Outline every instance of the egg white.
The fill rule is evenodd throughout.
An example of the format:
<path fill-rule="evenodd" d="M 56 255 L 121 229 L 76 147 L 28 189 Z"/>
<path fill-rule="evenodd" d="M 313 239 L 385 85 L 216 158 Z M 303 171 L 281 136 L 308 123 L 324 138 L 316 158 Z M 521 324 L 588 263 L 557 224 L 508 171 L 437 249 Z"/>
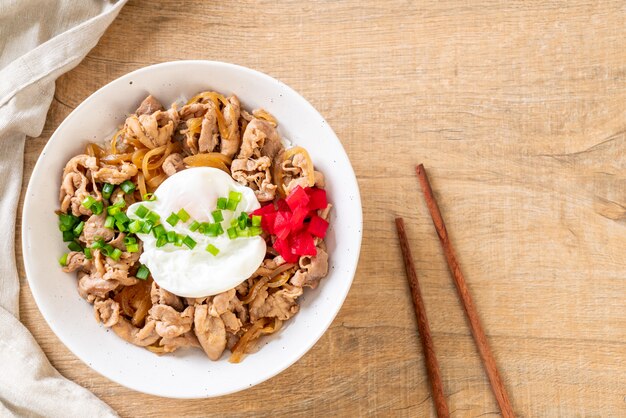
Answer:
<path fill-rule="evenodd" d="M 199 222 L 214 222 L 211 212 L 216 210 L 217 198 L 228 197 L 230 191 L 241 192 L 242 198 L 237 207 L 236 211 L 222 210 L 224 219 L 221 223 L 225 232 L 229 228 L 232 217 L 237 218 L 241 212 L 251 212 L 260 207 L 253 190 L 236 182 L 226 173 L 216 168 L 198 167 L 183 170 L 168 178 L 154 192 L 155 200 L 135 203 L 128 208 L 127 215 L 132 219 L 140 219 L 135 213 L 140 204 L 159 215 L 166 230 L 189 236 L 195 240 L 197 244 L 193 250 L 184 245 L 179 247 L 169 243 L 157 249 L 156 238 L 151 234 L 138 233 L 137 235 L 143 242 L 143 252 L 140 257 L 140 262 L 149 268 L 153 278 L 158 285 L 177 295 L 185 297 L 203 297 L 220 293 L 235 287 L 252 275 L 261 264 L 266 254 L 266 245 L 263 237 L 241 237 L 231 240 L 226 233 L 216 237 L 211 237 L 189 230 L 189 225 L 195 220 Z M 165 221 L 171 213 L 177 213 L 182 207 L 192 216 L 187 222 L 180 221 L 173 227 Z M 212 244 L 219 249 L 219 254 L 215 256 L 205 250 L 208 244 Z"/>

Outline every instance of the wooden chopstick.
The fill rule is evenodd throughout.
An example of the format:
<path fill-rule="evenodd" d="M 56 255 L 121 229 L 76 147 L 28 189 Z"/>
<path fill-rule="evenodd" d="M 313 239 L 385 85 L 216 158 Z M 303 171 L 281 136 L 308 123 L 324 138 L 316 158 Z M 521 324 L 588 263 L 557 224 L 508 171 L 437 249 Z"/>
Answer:
<path fill-rule="evenodd" d="M 416 167 L 417 176 L 436 230 L 445 254 L 448 266 L 452 274 L 458 293 L 463 305 L 470 327 L 471 331 L 481 357 L 494 394 L 502 414 L 506 418 L 515 418 L 507 392 L 503 384 L 485 334 L 482 327 L 475 307 L 473 303 L 462 272 L 446 230 L 445 224 L 434 196 L 424 166 L 421 164 Z"/>
<path fill-rule="evenodd" d="M 418 280 L 405 229 L 403 218 L 396 218 L 395 220 L 399 239 L 405 265 L 407 278 L 410 286 L 418 328 L 423 349 L 428 376 L 430 381 L 433 398 L 437 412 L 439 418 L 449 417 L 449 412 L 444 393 L 439 366 L 436 356 L 424 305 L 421 294 Z"/>

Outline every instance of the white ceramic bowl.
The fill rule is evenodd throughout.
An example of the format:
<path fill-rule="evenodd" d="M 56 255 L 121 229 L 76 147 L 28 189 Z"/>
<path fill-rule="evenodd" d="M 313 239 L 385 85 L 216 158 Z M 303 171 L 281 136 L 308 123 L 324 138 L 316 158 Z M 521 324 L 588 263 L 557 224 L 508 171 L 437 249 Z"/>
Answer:
<path fill-rule="evenodd" d="M 75 109 L 58 128 L 46 145 L 34 169 L 25 198 L 22 227 L 24 262 L 30 287 L 41 312 L 53 331 L 74 354 L 99 373 L 131 389 L 159 396 L 179 398 L 198 398 L 218 396 L 249 388 L 274 376 L 294 363 L 312 347 L 328 328 L 338 312 L 350 288 L 357 265 L 362 235 L 362 211 L 357 181 L 348 158 L 339 140 L 323 118 L 305 99 L 285 84 L 262 73 L 236 65 L 207 61 L 180 61 L 153 65 L 130 73 L 110 83 L 94 93 Z M 91 306 L 77 294 L 75 274 L 62 273 L 57 261 L 58 257 L 67 250 L 57 227 L 58 192 L 62 170 L 68 160 L 83 150 L 87 141 L 101 141 L 124 121 L 149 92 L 165 104 L 170 103 L 182 96 L 191 97 L 194 93 L 208 89 L 238 95 L 245 109 L 264 108 L 278 118 L 280 134 L 308 150 L 315 164 L 326 176 L 329 199 L 334 206 L 327 242 L 330 258 L 330 273 L 316 290 L 307 289 L 301 299 L 301 310 L 280 332 L 264 340 L 259 351 L 248 356 L 239 364 L 229 364 L 226 353 L 219 362 L 210 361 L 201 350 L 189 349 L 159 357 L 146 350 L 127 343 L 97 323 Z"/>

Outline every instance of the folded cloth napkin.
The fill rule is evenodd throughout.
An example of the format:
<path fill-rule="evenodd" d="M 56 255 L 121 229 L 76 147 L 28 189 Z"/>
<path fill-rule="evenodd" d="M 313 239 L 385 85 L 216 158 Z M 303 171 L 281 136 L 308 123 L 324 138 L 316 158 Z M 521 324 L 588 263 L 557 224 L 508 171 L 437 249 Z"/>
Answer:
<path fill-rule="evenodd" d="M 19 283 L 16 267 L 14 249 L 15 216 L 21 187 L 24 143 L 26 136 L 36 137 L 41 134 L 47 112 L 53 97 L 56 78 L 77 65 L 95 45 L 127 0 L 3 0 L 0 4 L 0 220 L 0 282 L 0 416 L 92 417 L 117 416 L 114 411 L 87 390 L 61 376 L 51 365 L 31 334 L 19 321 Z"/>

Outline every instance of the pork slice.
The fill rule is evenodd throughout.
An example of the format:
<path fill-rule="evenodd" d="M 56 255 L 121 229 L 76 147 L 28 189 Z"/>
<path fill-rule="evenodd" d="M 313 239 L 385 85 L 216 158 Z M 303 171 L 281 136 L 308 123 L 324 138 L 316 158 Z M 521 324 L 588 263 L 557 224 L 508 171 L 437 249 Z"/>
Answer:
<path fill-rule="evenodd" d="M 226 332 L 223 320 L 219 317 L 209 315 L 208 309 L 208 305 L 198 305 L 195 307 L 194 322 L 194 331 L 198 339 L 200 344 L 207 355 L 212 360 L 218 360 L 221 356 L 226 346 Z"/>
<path fill-rule="evenodd" d="M 90 274 L 83 273 L 79 273 L 78 286 L 78 291 L 81 297 L 91 302 L 98 298 L 101 299 L 106 299 L 109 293 L 117 289 L 119 285 L 119 282 L 112 280 L 106 280 L 94 273 Z"/>
<path fill-rule="evenodd" d="M 243 134 L 241 147 L 238 158 L 248 158 L 266 156 L 272 160 L 283 148 L 280 138 L 275 128 L 269 122 L 259 119 L 254 118 L 247 126 Z"/>
<path fill-rule="evenodd" d="M 259 319 L 265 317 L 274 317 L 281 320 L 286 320 L 290 318 L 298 312 L 299 306 L 296 300 L 303 292 L 302 287 L 294 286 L 286 287 L 270 295 L 266 289 L 260 290 L 255 298 L 250 304 L 249 310 L 251 323 Z"/>
<path fill-rule="evenodd" d="M 97 181 L 118 185 L 131 178 L 136 175 L 137 175 L 138 171 L 137 167 L 133 164 L 125 162 L 118 166 L 105 164 L 100 168 L 92 172 L 93 179 Z"/>
<path fill-rule="evenodd" d="M 130 343 L 143 347 L 148 346 L 153 344 L 161 338 L 156 331 L 156 323 L 154 320 L 148 319 L 142 328 L 138 328 L 132 325 L 133 324 L 124 317 L 120 317 L 118 322 L 110 328 L 120 337 Z"/>
<path fill-rule="evenodd" d="M 239 125 L 239 121 L 241 108 L 239 100 L 235 95 L 228 98 L 228 104 L 224 107 L 223 112 L 224 119 L 228 133 L 228 138 L 221 137 L 220 152 L 225 155 L 231 158 L 238 152 L 241 145 L 241 139 Z"/>
<path fill-rule="evenodd" d="M 172 338 L 177 337 L 191 330 L 194 316 L 194 307 L 190 306 L 186 308 L 183 312 L 179 312 L 170 306 L 157 304 L 152 306 L 148 314 L 156 321 L 156 331 L 161 337 L 168 338 Z"/>
<path fill-rule="evenodd" d="M 150 95 L 143 100 L 138 108 L 135 112 L 136 115 L 152 114 L 157 111 L 164 110 L 162 105 L 154 96 Z"/>
<path fill-rule="evenodd" d="M 322 278 L 326 277 L 328 273 L 328 253 L 323 248 L 318 247 L 316 256 L 304 256 L 300 257 L 299 262 L 300 270 L 299 268 L 289 282 L 294 286 L 316 288 Z"/>
<path fill-rule="evenodd" d="M 107 242 L 113 239 L 115 235 L 114 231 L 104 226 L 107 214 L 104 212 L 99 215 L 91 215 L 85 223 L 80 239 L 82 241 L 89 246 L 90 246 L 94 243 L 96 239 L 102 239 Z"/>
<path fill-rule="evenodd" d="M 162 165 L 163 170 L 167 176 L 171 176 L 184 169 L 185 168 L 182 155 L 178 153 L 172 153 L 165 159 Z"/>
<path fill-rule="evenodd" d="M 180 348 L 189 347 L 201 347 L 199 342 L 197 338 L 193 332 L 189 331 L 179 336 L 171 338 L 162 338 L 158 344 L 163 347 L 165 352 L 168 353 L 173 352 Z"/>
<path fill-rule="evenodd" d="M 257 198 L 260 202 L 264 202 L 273 200 L 275 196 L 277 186 L 273 184 L 270 170 L 271 164 L 270 157 L 264 156 L 257 159 L 248 159 L 240 158 L 233 160 L 231 166 L 232 178 L 241 184 L 253 189 Z"/>
<path fill-rule="evenodd" d="M 77 270 L 88 271 L 91 269 L 91 261 L 86 258 L 84 253 L 72 251 L 68 254 L 66 266 L 62 268 L 64 272 L 72 272 Z"/>
<path fill-rule="evenodd" d="M 209 102 L 206 104 L 207 110 L 205 113 L 202 121 L 200 135 L 198 141 L 198 149 L 200 153 L 212 152 L 216 148 L 219 143 L 219 132 L 217 118 L 217 110 L 213 102 Z"/>
<path fill-rule="evenodd" d="M 120 308 L 119 304 L 112 299 L 107 299 L 105 300 L 96 300 L 94 304 L 94 313 L 97 321 L 102 323 L 106 327 L 111 327 L 119 322 L 120 318 Z"/>
<path fill-rule="evenodd" d="M 183 310 L 183 304 L 181 298 L 166 290 L 158 286 L 157 282 L 152 282 L 151 292 L 150 292 L 152 304 L 157 306 L 157 304 L 170 306 L 179 312 Z"/>

